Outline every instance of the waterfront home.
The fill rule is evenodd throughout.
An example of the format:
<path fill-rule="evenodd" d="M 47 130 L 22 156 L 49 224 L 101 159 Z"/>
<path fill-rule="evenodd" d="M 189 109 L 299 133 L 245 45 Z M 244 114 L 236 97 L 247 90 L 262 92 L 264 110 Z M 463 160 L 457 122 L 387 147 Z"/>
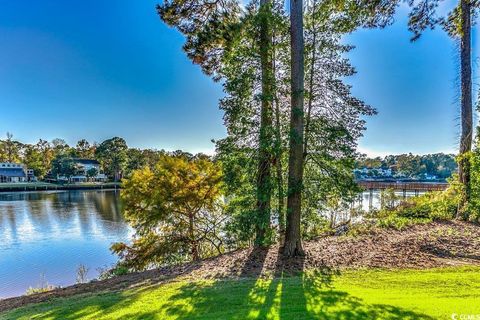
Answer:
<path fill-rule="evenodd" d="M 69 181 L 74 183 L 89 182 L 107 182 L 107 176 L 101 172 L 101 168 L 100 164 L 97 160 L 91 159 L 74 158 L 73 160 L 75 164 L 76 170 L 76 175 L 69 177 Z M 95 175 L 91 175 L 91 173 L 95 173 Z"/>
<path fill-rule="evenodd" d="M 27 176 L 27 180 L 30 182 L 37 182 L 38 180 L 35 175 L 33 169 L 26 169 Z"/>
<path fill-rule="evenodd" d="M 6 162 L 2 162 L 0 165 L 0 183 L 12 183 L 25 182 L 29 181 L 29 175 L 26 168 L 23 164 Z M 34 177 L 33 172 L 32 170 L 31 174 L 32 180 Z"/>
<path fill-rule="evenodd" d="M 357 180 L 379 179 L 387 179 L 391 178 L 395 175 L 394 171 L 390 168 L 380 168 L 382 167 L 374 168 L 369 168 L 365 167 L 363 168 L 358 168 L 353 170 L 355 176 Z"/>

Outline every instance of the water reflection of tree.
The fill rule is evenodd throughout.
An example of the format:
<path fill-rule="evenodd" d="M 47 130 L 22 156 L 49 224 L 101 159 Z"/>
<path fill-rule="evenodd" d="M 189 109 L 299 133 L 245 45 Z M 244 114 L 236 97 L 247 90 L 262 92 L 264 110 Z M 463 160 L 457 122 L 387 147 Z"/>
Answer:
<path fill-rule="evenodd" d="M 102 192 L 93 197 L 92 198 L 92 202 L 96 208 L 96 212 L 99 213 L 103 220 L 114 222 L 123 222 L 124 220 L 122 214 L 119 196 L 119 192 L 113 191 L 106 192 Z"/>
<path fill-rule="evenodd" d="M 74 212 L 76 212 L 80 230 L 79 231 L 83 236 L 94 233 L 99 233 L 105 236 L 116 237 L 125 226 L 117 223 L 123 223 L 123 219 L 118 205 L 119 201 L 118 194 L 108 191 L 80 191 L 76 192 L 70 192 L 68 201 L 75 204 L 75 208 Z"/>
<path fill-rule="evenodd" d="M 11 241 L 5 241 L 9 239 L 4 239 L 2 242 L 3 245 L 8 245 L 9 243 L 18 242 L 17 223 L 17 213 L 16 206 L 12 204 L 7 204 L 9 205 L 1 206 L 2 219 L 0 219 L 0 229 L 6 233 L 8 231 L 11 236 Z"/>
<path fill-rule="evenodd" d="M 29 219 L 32 224 L 35 228 L 37 233 L 42 233 L 51 232 L 55 224 L 57 223 L 55 217 L 56 215 L 51 214 L 50 206 L 50 202 L 46 199 L 41 194 L 37 193 L 38 194 L 29 194 L 23 202 L 26 207 L 24 211 L 26 215 L 25 218 Z"/>
<path fill-rule="evenodd" d="M 100 215 L 101 219 L 96 219 L 102 224 L 102 228 L 107 230 L 107 233 L 116 239 L 126 238 L 128 236 L 130 228 L 126 223 L 123 216 L 123 210 L 120 199 L 120 193 L 117 191 L 109 191 L 107 192 L 102 192 L 101 195 L 97 196 L 92 199 L 92 202 L 96 209 L 96 212 Z"/>
<path fill-rule="evenodd" d="M 37 192 L 0 194 L 0 227 L 4 230 L 9 230 L 9 237 L 14 237 L 14 241 L 18 241 L 18 230 L 33 226 L 35 232 L 38 236 L 42 234 L 53 237 L 58 230 L 64 235 L 69 232 L 85 237 L 93 233 L 100 233 L 106 236 L 118 238 L 126 235 L 128 228 L 124 222 L 118 192 L 102 191 L 68 191 L 66 192 Z"/>
<path fill-rule="evenodd" d="M 25 200 L 30 201 L 39 200 L 43 199 L 42 194 L 39 192 L 9 192 L 5 193 L 0 193 L 0 200 L 1 202 L 8 201 L 23 201 Z"/>

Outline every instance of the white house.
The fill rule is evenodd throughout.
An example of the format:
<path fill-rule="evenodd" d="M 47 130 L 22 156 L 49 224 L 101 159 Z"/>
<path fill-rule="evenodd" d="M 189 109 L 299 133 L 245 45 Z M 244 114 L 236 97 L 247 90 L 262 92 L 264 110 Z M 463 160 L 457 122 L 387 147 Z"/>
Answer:
<path fill-rule="evenodd" d="M 0 183 L 7 183 L 28 182 L 29 178 L 26 167 L 22 164 L 6 162 L 2 162 L 0 165 Z"/>
<path fill-rule="evenodd" d="M 75 165 L 77 170 L 77 175 L 71 176 L 69 180 L 72 182 L 85 182 L 89 181 L 98 182 L 103 182 L 107 181 L 107 176 L 101 172 L 100 164 L 97 160 L 89 159 L 74 158 Z M 93 168 L 96 173 L 96 176 L 89 176 L 89 173 Z"/>

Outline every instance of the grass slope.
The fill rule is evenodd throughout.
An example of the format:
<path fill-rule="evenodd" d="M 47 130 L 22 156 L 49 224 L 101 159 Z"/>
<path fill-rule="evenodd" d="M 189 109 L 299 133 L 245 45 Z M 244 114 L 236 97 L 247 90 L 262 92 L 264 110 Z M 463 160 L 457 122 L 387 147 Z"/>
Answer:
<path fill-rule="evenodd" d="M 307 272 L 300 276 L 270 279 L 214 280 L 204 280 L 192 282 L 183 280 L 152 286 L 146 286 L 123 291 L 58 299 L 45 303 L 23 307 L 0 315 L 0 319 L 175 319 L 389 319 L 452 319 L 452 314 L 463 315 L 480 315 L 480 267 L 456 267 L 451 268 L 420 270 L 389 270 L 367 269 L 334 273 L 325 271 Z"/>

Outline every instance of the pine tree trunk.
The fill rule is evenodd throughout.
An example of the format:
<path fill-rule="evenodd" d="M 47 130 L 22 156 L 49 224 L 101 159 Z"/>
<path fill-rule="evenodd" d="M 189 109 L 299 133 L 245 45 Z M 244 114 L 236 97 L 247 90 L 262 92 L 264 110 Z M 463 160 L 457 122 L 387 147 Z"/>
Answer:
<path fill-rule="evenodd" d="M 270 227 L 271 196 L 272 188 L 271 175 L 272 153 L 272 143 L 273 139 L 272 132 L 272 101 L 273 94 L 272 90 L 273 74 L 273 70 L 271 54 L 272 40 L 270 23 L 271 5 L 271 0 L 261 0 L 260 3 L 260 47 L 262 93 L 261 98 L 261 117 L 259 141 L 259 158 L 257 178 L 257 209 L 256 238 L 255 245 L 260 246 L 265 245 L 267 241 L 267 233 Z"/>
<path fill-rule="evenodd" d="M 471 7 L 470 0 L 461 0 L 461 7 L 462 27 L 460 55 L 461 61 L 461 128 L 462 128 L 459 152 L 461 157 L 459 164 L 459 179 L 464 187 L 465 193 L 457 213 L 457 218 L 465 218 L 466 210 L 465 210 L 470 198 L 470 166 L 469 159 L 463 156 L 467 154 L 472 149 L 472 129 L 473 125 L 472 104 L 472 89 L 471 66 Z"/>
<path fill-rule="evenodd" d="M 290 257 L 304 254 L 302 246 L 300 230 L 303 172 L 303 150 L 304 112 L 303 108 L 304 104 L 304 48 L 303 25 L 303 0 L 290 0 L 290 20 L 291 24 L 290 28 L 291 38 L 291 112 L 289 145 L 290 143 L 289 158 L 288 183 L 287 216 L 287 226 L 285 238 L 284 255 Z"/>
<path fill-rule="evenodd" d="M 314 96 L 313 89 L 314 82 L 314 78 L 316 58 L 316 47 L 317 31 L 315 30 L 313 31 L 312 48 L 312 54 L 310 63 L 308 91 L 309 97 L 308 95 L 307 111 L 305 129 L 304 146 L 303 155 L 304 163 L 308 154 L 308 141 L 310 129 L 311 113 L 313 104 Z M 312 16 L 315 17 L 316 1 L 313 1 Z"/>
<path fill-rule="evenodd" d="M 281 126 L 280 113 L 280 103 L 277 94 L 276 86 L 277 82 L 276 75 L 276 50 L 275 35 L 272 31 L 272 52 L 273 78 L 275 90 L 273 95 L 274 99 L 275 123 L 275 159 L 277 191 L 278 194 L 277 199 L 278 227 L 280 244 L 283 245 L 285 237 L 285 226 L 286 222 L 285 211 L 285 198 L 283 174 L 283 166 L 282 164 L 283 150 Z"/>
<path fill-rule="evenodd" d="M 280 113 L 279 104 L 277 100 L 275 102 L 276 134 L 276 157 L 275 161 L 277 181 L 278 203 L 277 212 L 278 210 L 278 221 L 279 227 L 280 243 L 283 243 L 285 238 L 285 221 L 284 198 L 284 187 L 282 159 L 283 152 L 282 147 L 281 131 L 280 120 Z"/>

